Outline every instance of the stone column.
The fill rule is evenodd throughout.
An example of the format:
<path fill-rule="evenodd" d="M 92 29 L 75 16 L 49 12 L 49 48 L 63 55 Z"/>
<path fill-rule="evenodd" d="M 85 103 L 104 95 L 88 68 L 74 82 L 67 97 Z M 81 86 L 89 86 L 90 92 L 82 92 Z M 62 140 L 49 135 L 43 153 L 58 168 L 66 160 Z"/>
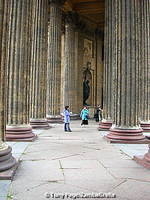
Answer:
<path fill-rule="evenodd" d="M 104 46 L 104 73 L 103 92 L 103 118 L 102 122 L 100 122 L 99 130 L 109 130 L 112 124 L 112 111 L 113 103 L 112 84 L 112 71 L 113 55 L 112 48 L 113 50 L 113 23 L 112 19 L 114 14 L 113 5 L 113 1 L 111 0 L 105 0 L 105 19 Z"/>
<path fill-rule="evenodd" d="M 142 0 L 141 3 L 141 47 L 140 45 L 141 61 L 140 80 L 141 84 L 140 85 L 140 116 L 141 126 L 145 132 L 150 132 L 150 0 L 144 1 Z"/>
<path fill-rule="evenodd" d="M 33 3 L 32 18 L 32 47 L 31 58 L 31 62 L 30 85 L 31 83 L 30 90 L 30 102 L 31 106 L 30 111 L 30 123 L 33 128 L 48 128 L 49 126 L 46 117 L 46 95 L 47 73 L 46 75 L 47 67 L 47 43 L 48 35 L 47 37 L 48 29 L 48 0 L 33 0 L 34 5 Z"/>
<path fill-rule="evenodd" d="M 7 16 L 9 8 L 8 9 L 9 3 L 7 0 L 0 0 L 0 171 L 1 172 L 7 170 L 11 168 L 16 164 L 16 160 L 12 157 L 11 151 L 11 147 L 10 147 L 5 143 L 4 142 L 5 129 L 6 123 L 6 69 L 5 65 L 6 59 L 6 55 L 7 35 L 8 37 L 7 31 L 7 27 L 6 25 L 8 21 L 7 20 Z M 0 179 L 4 177 L 0 174 Z"/>
<path fill-rule="evenodd" d="M 96 32 L 96 62 L 97 66 L 96 75 L 97 76 L 96 81 L 97 86 L 96 91 L 96 105 L 100 105 L 102 108 L 102 98 L 103 82 L 103 68 L 102 53 L 103 41 L 102 43 L 103 39 L 103 36 L 100 30 L 97 29 Z"/>
<path fill-rule="evenodd" d="M 65 36 L 64 32 L 63 31 L 61 38 L 61 95 L 60 100 L 61 98 L 61 105 L 60 107 L 61 113 L 64 109 L 64 97 L 63 99 L 64 95 L 64 61 L 65 55 L 64 50 Z"/>
<path fill-rule="evenodd" d="M 8 78 L 8 100 L 7 104 L 8 110 L 7 116 L 6 139 L 11 141 L 15 140 L 19 141 L 23 140 L 24 141 L 32 141 L 35 136 L 32 132 L 32 128 L 29 124 L 29 75 L 30 64 L 31 36 L 30 36 L 32 16 L 31 17 L 32 0 L 24 0 L 20 1 L 16 0 L 9 0 L 10 8 L 10 17 L 8 27 L 9 25 L 8 35 L 9 33 L 8 50 L 7 68 Z"/>
<path fill-rule="evenodd" d="M 64 1 L 65 0 L 50 0 L 50 10 L 48 34 L 48 52 L 47 73 L 47 117 L 48 121 L 52 123 L 55 122 L 62 122 L 62 120 L 60 114 L 60 104 L 61 84 L 60 86 L 61 80 L 61 42 L 62 22 L 62 15 L 61 6 L 63 5 Z"/>
<path fill-rule="evenodd" d="M 65 34 L 65 47 L 64 51 L 65 55 L 64 62 L 64 106 L 68 105 L 70 109 L 71 112 L 75 114 L 76 109 L 77 91 L 75 81 L 76 81 L 75 78 L 75 26 L 73 20 L 73 12 L 72 14 L 71 12 L 66 15 Z"/>
<path fill-rule="evenodd" d="M 139 28 L 139 7 L 140 9 L 139 1 L 135 0 L 112 0 L 115 12 L 111 20 L 115 22 L 113 27 L 115 35 L 112 39 L 114 44 L 113 49 L 113 56 L 114 58 L 112 67 L 113 75 L 112 73 L 113 79 L 113 89 L 112 91 L 114 95 L 114 123 L 107 137 L 111 142 L 126 143 L 135 143 L 139 142 L 140 143 L 144 142 L 144 137 L 142 133 L 142 129 L 140 128 L 139 119 L 139 55 L 138 51 L 139 41 L 139 36 L 138 32 Z"/>
<path fill-rule="evenodd" d="M 146 0 L 141 0 L 140 8 L 141 12 L 141 29 L 140 33 L 141 39 L 139 51 L 141 58 L 140 67 L 141 65 L 140 76 L 140 83 L 141 81 L 140 90 L 140 113 L 141 125 L 144 131 L 150 132 L 150 85 L 150 15 L 149 17 L 150 9 L 150 0 L 144 1 Z M 134 160 L 145 167 L 149 169 L 150 169 L 150 146 L 149 144 L 148 152 L 143 156 L 134 156 Z"/>
<path fill-rule="evenodd" d="M 79 75 L 78 77 L 79 73 L 79 55 L 78 57 L 79 51 L 79 32 L 77 29 L 75 32 L 75 45 L 74 49 L 75 47 L 75 53 L 74 51 L 75 55 L 74 54 L 75 58 L 75 77 L 74 75 L 75 83 L 75 90 L 76 90 L 74 103 L 75 105 L 74 104 L 75 108 L 74 113 L 80 113 L 80 112 L 82 105 L 82 103 L 80 107 L 80 101 L 78 93 L 79 91 L 78 92 L 79 88 L 78 90 Z M 75 115 L 75 119 L 77 116 L 77 119 L 80 119 L 78 114 L 78 118 L 77 115 Z"/>

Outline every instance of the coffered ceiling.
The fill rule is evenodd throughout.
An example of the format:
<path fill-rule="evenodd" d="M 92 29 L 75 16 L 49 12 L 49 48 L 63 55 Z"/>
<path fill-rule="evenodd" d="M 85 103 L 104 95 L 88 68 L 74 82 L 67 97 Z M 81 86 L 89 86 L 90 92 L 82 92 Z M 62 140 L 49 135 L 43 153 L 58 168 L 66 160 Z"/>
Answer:
<path fill-rule="evenodd" d="M 105 0 L 69 0 L 65 3 L 64 8 L 66 11 L 71 10 L 75 11 L 81 16 L 89 20 L 94 23 L 101 28 L 102 31 L 104 28 L 104 16 L 105 4 Z"/>

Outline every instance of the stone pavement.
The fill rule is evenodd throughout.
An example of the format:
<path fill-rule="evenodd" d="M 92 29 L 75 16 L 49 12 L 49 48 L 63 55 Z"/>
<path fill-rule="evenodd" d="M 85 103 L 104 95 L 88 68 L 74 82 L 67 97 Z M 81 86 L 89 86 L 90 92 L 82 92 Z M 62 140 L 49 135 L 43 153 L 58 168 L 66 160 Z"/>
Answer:
<path fill-rule="evenodd" d="M 14 149 L 15 157 L 20 155 L 21 162 L 11 185 L 9 181 L 4 182 L 0 181 L 0 192 L 5 191 L 5 195 L 0 195 L 0 200 L 5 200 L 7 195 L 7 199 L 20 200 L 46 200 L 45 193 L 73 193 L 77 194 L 82 193 L 86 193 L 84 194 L 107 192 L 115 194 L 117 200 L 150 200 L 150 171 L 142 167 L 132 160 L 133 155 L 146 153 L 148 148 L 147 145 L 140 145 L 112 144 L 108 143 L 103 139 L 103 135 L 107 133 L 97 131 L 97 124 L 91 120 L 88 128 L 82 128 L 79 121 L 72 121 L 71 125 L 73 132 L 63 132 L 63 124 L 56 125 L 51 129 L 42 131 L 38 130 L 38 139 L 32 143 L 14 143 Z M 88 198 L 92 200 L 97 198 Z"/>

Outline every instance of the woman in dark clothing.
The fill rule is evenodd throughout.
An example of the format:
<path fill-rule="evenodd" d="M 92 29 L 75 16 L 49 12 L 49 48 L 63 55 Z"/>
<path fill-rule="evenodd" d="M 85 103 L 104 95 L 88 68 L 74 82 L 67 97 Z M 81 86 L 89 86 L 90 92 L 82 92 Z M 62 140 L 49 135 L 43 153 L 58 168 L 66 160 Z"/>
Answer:
<path fill-rule="evenodd" d="M 99 105 L 96 109 L 96 111 L 94 115 L 95 121 L 98 122 L 102 120 L 102 110 L 100 106 Z"/>

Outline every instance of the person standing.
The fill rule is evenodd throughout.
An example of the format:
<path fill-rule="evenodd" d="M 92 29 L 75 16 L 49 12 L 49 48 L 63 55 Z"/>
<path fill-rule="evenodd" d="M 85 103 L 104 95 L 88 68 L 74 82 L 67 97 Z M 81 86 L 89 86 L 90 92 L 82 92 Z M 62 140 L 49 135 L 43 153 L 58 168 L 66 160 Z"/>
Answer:
<path fill-rule="evenodd" d="M 100 106 L 100 104 L 96 109 L 96 111 L 94 115 L 95 121 L 98 122 L 102 120 L 102 110 Z"/>
<path fill-rule="evenodd" d="M 100 111 L 98 106 L 95 111 L 94 117 L 96 122 L 99 122 L 99 113 Z"/>
<path fill-rule="evenodd" d="M 70 128 L 70 115 L 69 106 L 65 106 L 65 108 L 63 112 L 64 118 L 64 131 L 67 132 L 72 132 Z"/>
<path fill-rule="evenodd" d="M 84 125 L 88 125 L 89 113 L 89 112 L 86 106 L 85 105 L 81 112 L 80 116 L 82 120 L 81 126 Z"/>
<path fill-rule="evenodd" d="M 101 107 L 99 105 L 99 117 L 100 117 L 99 121 L 102 121 L 103 115 L 103 111 Z"/>

